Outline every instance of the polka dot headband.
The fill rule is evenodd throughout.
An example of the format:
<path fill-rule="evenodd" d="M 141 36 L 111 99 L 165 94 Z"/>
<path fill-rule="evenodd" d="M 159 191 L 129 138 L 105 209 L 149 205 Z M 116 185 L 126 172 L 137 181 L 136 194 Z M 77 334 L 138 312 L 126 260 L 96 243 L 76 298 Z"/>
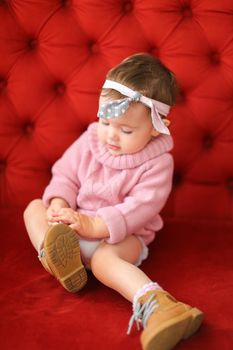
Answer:
<path fill-rule="evenodd" d="M 129 106 L 131 102 L 140 102 L 142 103 L 151 109 L 151 116 L 153 127 L 159 132 L 164 134 L 171 135 L 169 130 L 164 123 L 160 115 L 167 116 L 170 110 L 170 106 L 158 101 L 147 97 L 141 94 L 137 91 L 135 91 L 122 84 L 110 80 L 106 80 L 102 88 L 108 88 L 113 89 L 128 97 L 122 99 L 114 100 L 108 102 L 100 106 L 97 115 L 100 119 L 101 118 L 107 119 L 120 117 L 124 113 L 125 113 Z"/>

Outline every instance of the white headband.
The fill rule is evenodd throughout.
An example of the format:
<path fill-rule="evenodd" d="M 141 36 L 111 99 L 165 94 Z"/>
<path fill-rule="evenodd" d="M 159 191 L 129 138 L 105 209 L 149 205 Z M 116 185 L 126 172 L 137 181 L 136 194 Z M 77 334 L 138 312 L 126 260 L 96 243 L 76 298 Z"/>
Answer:
<path fill-rule="evenodd" d="M 138 92 L 131 89 L 124 85 L 114 81 L 110 80 L 106 80 L 102 88 L 108 88 L 113 89 L 128 97 L 124 99 L 112 101 L 101 106 L 98 112 L 98 118 L 110 118 L 122 116 L 120 115 L 125 112 L 128 107 L 130 102 L 137 101 L 142 103 L 147 106 L 151 109 L 151 115 L 153 127 L 159 132 L 161 133 L 170 135 L 170 131 L 166 126 L 160 116 L 160 114 L 167 116 L 170 110 L 170 106 L 161 102 L 147 97 L 143 95 Z M 113 107 L 115 112 L 113 114 Z"/>

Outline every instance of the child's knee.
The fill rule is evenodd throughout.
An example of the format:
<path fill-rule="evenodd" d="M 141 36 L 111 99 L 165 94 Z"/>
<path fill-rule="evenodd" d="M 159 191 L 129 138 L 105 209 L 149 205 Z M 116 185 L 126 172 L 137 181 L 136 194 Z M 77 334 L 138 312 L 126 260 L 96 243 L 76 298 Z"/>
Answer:
<path fill-rule="evenodd" d="M 35 199 L 33 200 L 29 203 L 25 209 L 23 214 L 24 218 L 24 221 L 28 219 L 27 218 L 31 216 L 31 215 L 40 205 L 40 208 L 43 204 L 42 205 L 42 200 L 40 199 Z"/>
<path fill-rule="evenodd" d="M 92 256 L 90 263 L 90 266 L 93 273 L 95 275 L 104 268 L 104 269 L 106 268 L 106 264 L 109 259 L 108 257 L 110 253 L 108 249 L 107 248 L 107 243 L 102 243 L 95 251 L 93 255 Z"/>

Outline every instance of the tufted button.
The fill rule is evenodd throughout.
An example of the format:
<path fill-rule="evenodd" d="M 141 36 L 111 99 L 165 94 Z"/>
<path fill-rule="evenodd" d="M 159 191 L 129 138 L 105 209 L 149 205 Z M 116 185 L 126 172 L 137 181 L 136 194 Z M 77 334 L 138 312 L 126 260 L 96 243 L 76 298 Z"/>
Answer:
<path fill-rule="evenodd" d="M 208 150 L 209 149 L 213 147 L 213 139 L 211 135 L 209 134 L 208 134 L 204 136 L 203 141 L 203 145 L 204 149 Z"/>
<path fill-rule="evenodd" d="M 0 160 L 0 173 L 2 173 L 6 167 L 6 161 L 4 160 Z"/>
<path fill-rule="evenodd" d="M 154 46 L 155 47 L 151 47 L 148 51 L 148 53 L 149 53 L 155 57 L 157 57 L 158 59 L 159 55 L 159 49 L 158 48 Z"/>
<path fill-rule="evenodd" d="M 34 50 L 36 48 L 37 44 L 38 44 L 37 39 L 33 38 L 30 38 L 28 41 L 28 47 L 30 50 Z"/>
<path fill-rule="evenodd" d="M 128 12 L 132 11 L 133 7 L 133 5 L 131 1 L 124 1 L 123 4 L 123 12 Z"/>
<path fill-rule="evenodd" d="M 228 180 L 227 178 L 227 187 L 229 190 L 229 191 L 233 192 L 233 178 L 229 178 Z"/>
<path fill-rule="evenodd" d="M 68 4 L 68 0 L 61 0 L 61 5 L 62 7 L 66 7 Z"/>
<path fill-rule="evenodd" d="M 0 0 L 0 6 L 2 6 L 7 5 L 6 0 Z"/>
<path fill-rule="evenodd" d="M 173 177 L 173 183 L 174 187 L 176 187 L 180 186 L 181 182 L 182 184 L 183 177 L 181 173 L 176 171 L 175 170 Z"/>
<path fill-rule="evenodd" d="M 34 128 L 34 124 L 29 122 L 27 122 L 23 127 L 23 133 L 29 135 L 33 132 Z"/>
<path fill-rule="evenodd" d="M 89 45 L 89 49 L 91 52 L 92 53 L 98 53 L 99 51 L 99 45 L 95 42 L 90 42 Z"/>
<path fill-rule="evenodd" d="M 209 56 L 210 60 L 212 64 L 219 64 L 220 62 L 220 54 L 218 52 L 214 51 L 210 53 Z"/>
<path fill-rule="evenodd" d="M 54 89 L 57 95 L 61 96 L 64 95 L 66 88 L 64 83 L 63 82 L 59 82 L 54 85 Z"/>
<path fill-rule="evenodd" d="M 184 5 L 181 9 L 182 16 L 185 18 L 191 18 L 193 15 L 192 10 L 188 5 Z"/>
<path fill-rule="evenodd" d="M 0 77 L 0 91 L 5 89 L 7 85 L 7 81 L 3 78 Z"/>
<path fill-rule="evenodd" d="M 186 99 L 186 94 L 184 90 L 180 88 L 179 88 L 177 96 L 177 103 L 184 103 Z"/>

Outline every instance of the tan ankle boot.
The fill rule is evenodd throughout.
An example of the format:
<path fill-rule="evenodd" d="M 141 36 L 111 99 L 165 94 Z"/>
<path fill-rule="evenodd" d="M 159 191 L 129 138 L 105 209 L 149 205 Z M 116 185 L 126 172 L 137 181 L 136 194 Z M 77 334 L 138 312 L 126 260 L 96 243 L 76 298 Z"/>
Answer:
<path fill-rule="evenodd" d="M 139 299 L 131 319 L 131 327 L 132 325 L 132 321 L 141 322 L 144 328 L 144 329 L 141 335 L 141 342 L 143 350 L 170 350 L 181 340 L 189 337 L 195 333 L 201 325 L 203 318 L 203 313 L 197 309 L 178 301 L 165 291 L 161 290 L 156 291 L 149 291 Z"/>
<path fill-rule="evenodd" d="M 42 247 L 39 253 L 38 257 L 41 263 L 47 272 L 49 272 L 52 276 L 53 274 L 53 273 L 50 268 L 47 262 L 44 249 Z"/>
<path fill-rule="evenodd" d="M 67 291 L 74 293 L 78 291 L 84 287 L 87 281 L 87 274 L 85 268 L 82 263 L 80 255 L 80 250 L 79 241 L 76 233 L 67 225 L 61 224 L 57 224 L 49 229 L 46 233 L 43 244 L 43 246 L 39 253 L 39 259 L 46 270 L 56 278 Z"/>

